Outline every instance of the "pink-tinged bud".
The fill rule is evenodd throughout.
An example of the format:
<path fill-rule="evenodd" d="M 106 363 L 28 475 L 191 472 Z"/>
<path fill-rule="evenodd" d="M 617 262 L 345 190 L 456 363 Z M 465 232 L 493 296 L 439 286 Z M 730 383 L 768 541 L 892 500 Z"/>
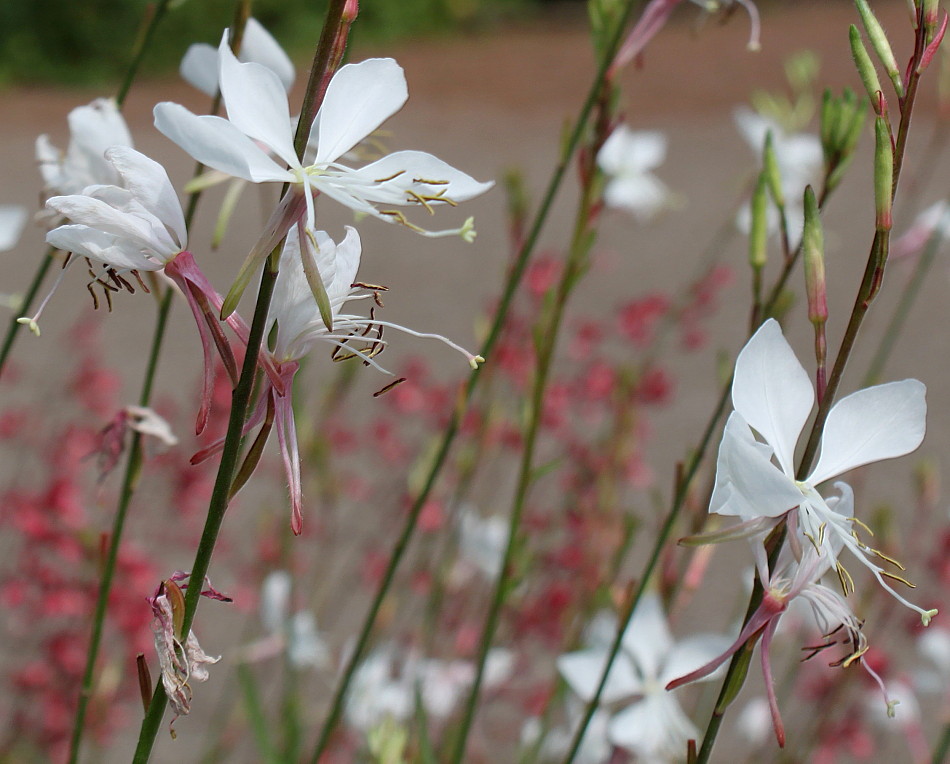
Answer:
<path fill-rule="evenodd" d="M 872 103 L 877 99 L 877 95 L 881 90 L 880 82 L 875 68 L 865 47 L 859 31 L 855 25 L 851 25 L 849 29 L 849 36 L 853 59 L 861 80 Z"/>
<path fill-rule="evenodd" d="M 352 23 L 357 18 L 359 11 L 359 4 L 358 0 L 346 0 L 346 1 L 342 15 L 342 20 L 346 23 Z"/>
<path fill-rule="evenodd" d="M 930 64 L 933 58 L 940 46 L 945 35 L 950 17 L 945 13 L 942 23 L 931 41 L 925 49 L 921 57 L 921 60 L 916 70 L 918 74 L 922 73 Z"/>
<path fill-rule="evenodd" d="M 928 44 L 934 39 L 938 23 L 939 9 L 939 0 L 923 0 L 923 21 L 926 35 L 925 39 Z"/>
<path fill-rule="evenodd" d="M 812 186 L 807 186 L 804 193 L 804 226 L 802 244 L 809 320 L 814 324 L 822 324 L 828 319 L 828 309 L 827 305 L 823 231 L 817 202 Z"/>
<path fill-rule="evenodd" d="M 900 73 L 896 60 L 885 33 L 880 23 L 876 18 L 866 0 L 855 0 L 856 6 L 869 39 L 885 71 L 893 84 L 898 96 L 902 98 L 905 92 Z"/>
<path fill-rule="evenodd" d="M 879 116 L 875 121 L 875 153 L 874 174 L 875 196 L 875 220 L 877 231 L 890 231 L 892 224 L 893 162 L 893 146 L 890 129 L 887 119 Z"/>

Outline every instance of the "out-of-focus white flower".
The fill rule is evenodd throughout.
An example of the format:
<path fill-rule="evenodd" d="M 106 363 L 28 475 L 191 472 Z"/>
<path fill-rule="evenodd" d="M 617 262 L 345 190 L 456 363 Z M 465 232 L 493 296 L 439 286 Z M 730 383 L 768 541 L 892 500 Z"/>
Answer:
<path fill-rule="evenodd" d="M 16 246 L 28 217 L 27 209 L 20 205 L 0 205 L 0 252 L 8 251 Z"/>
<path fill-rule="evenodd" d="M 629 699 L 624 708 L 612 716 L 608 729 L 608 738 L 611 743 L 632 752 L 646 761 L 674 761 L 683 758 L 687 741 L 698 736 L 698 731 L 666 687 L 667 683 L 713 658 L 728 645 L 729 640 L 723 636 L 711 634 L 696 635 L 677 643 L 673 641 L 659 597 L 651 592 L 643 596 L 623 636 L 622 648 L 611 668 L 600 700 L 605 705 Z M 557 662 L 560 674 L 582 701 L 588 702 L 594 695 L 609 656 L 610 644 L 596 644 L 586 649 L 562 655 Z"/>
<path fill-rule="evenodd" d="M 324 668 L 329 665 L 330 650 L 318 628 L 315 617 L 310 611 L 302 610 L 290 614 L 290 604 L 292 581 L 289 573 L 280 570 L 269 573 L 262 584 L 260 607 L 261 622 L 270 636 L 246 648 L 245 652 L 252 660 L 270 657 L 285 648 L 291 665 L 299 668 L 304 667 Z"/>
<path fill-rule="evenodd" d="M 907 601 L 885 579 L 902 580 L 875 561 L 894 562 L 865 544 L 857 536 L 850 489 L 844 482 L 835 483 L 843 500 L 833 508 L 817 489 L 818 485 L 862 465 L 907 454 L 918 448 L 926 432 L 926 388 L 921 382 L 911 379 L 870 387 L 843 398 L 829 412 L 823 431 L 820 455 L 810 474 L 803 481 L 795 478 L 794 452 L 801 432 L 812 411 L 815 395 L 807 373 L 799 362 L 774 319 L 768 319 L 750 339 L 737 358 L 731 394 L 735 410 L 728 419 L 719 452 L 715 487 L 710 502 L 709 512 L 742 517 L 744 525 L 759 532 L 795 508 L 801 542 L 817 546 L 836 559 L 840 548 L 846 548 L 871 571 L 881 586 L 903 604 L 919 613 L 925 626 L 937 610 L 925 610 Z M 836 567 L 850 590 L 854 585 L 839 561 Z M 755 432 L 764 442 L 756 441 Z"/>
<path fill-rule="evenodd" d="M 922 251 L 931 237 L 938 232 L 945 245 L 950 238 L 950 205 L 946 200 L 941 200 L 930 206 L 916 217 L 910 228 L 891 245 L 891 257 L 900 258 L 912 257 Z"/>
<path fill-rule="evenodd" d="M 577 764 L 607 764 L 615 747 L 608 741 L 608 732 L 611 716 L 609 712 L 599 709 L 592 715 L 573 761 Z M 574 699 L 569 699 L 567 706 L 568 724 L 563 727 L 559 726 L 548 730 L 538 749 L 538 758 L 543 761 L 561 761 L 568 752 L 573 740 L 573 732 L 583 715 L 583 707 Z M 521 738 L 522 746 L 530 750 L 538 746 L 538 739 L 542 732 L 540 720 L 534 717 L 525 722 L 522 729 Z"/>
<path fill-rule="evenodd" d="M 150 408 L 138 406 L 127 406 L 124 410 L 127 416 L 127 423 L 129 428 L 143 435 L 153 437 L 168 447 L 177 446 L 178 440 L 172 431 L 170 424 L 162 417 Z"/>
<path fill-rule="evenodd" d="M 64 195 L 81 193 L 88 186 L 99 184 L 114 185 L 120 180 L 113 165 L 105 156 L 106 150 L 113 146 L 133 146 L 132 138 L 114 100 L 110 99 L 98 99 L 89 104 L 73 109 L 68 116 L 70 139 L 65 154 L 53 146 L 46 134 L 37 137 L 35 152 L 47 195 Z"/>
<path fill-rule="evenodd" d="M 295 77 L 294 66 L 287 54 L 269 32 L 255 18 L 249 18 L 245 26 L 239 53 L 237 57 L 240 62 L 253 62 L 266 67 L 275 73 L 286 91 L 291 90 Z M 217 48 L 206 43 L 198 43 L 190 46 L 182 60 L 180 67 L 180 74 L 188 83 L 210 96 L 214 96 L 217 91 L 219 65 Z"/>
<path fill-rule="evenodd" d="M 915 685 L 919 691 L 937 694 L 946 696 L 950 695 L 950 630 L 934 626 L 928 629 L 917 638 L 917 648 L 920 655 L 928 661 L 929 665 L 915 673 Z"/>
<path fill-rule="evenodd" d="M 740 132 L 761 161 L 767 134 L 772 133 L 772 143 L 781 180 L 781 186 L 785 201 L 785 210 L 789 239 L 793 248 L 800 238 L 804 222 L 803 193 L 806 186 L 818 181 L 823 165 L 823 151 L 818 136 L 806 133 L 788 133 L 776 122 L 745 107 L 739 107 L 734 112 L 734 119 Z M 739 212 L 737 223 L 743 232 L 748 233 L 751 225 L 751 211 L 747 204 Z M 778 231 L 778 214 L 770 197 L 768 225 L 771 232 Z"/>
<path fill-rule="evenodd" d="M 649 221 L 671 203 L 672 195 L 668 188 L 650 172 L 664 161 L 667 148 L 667 139 L 662 133 L 655 131 L 633 131 L 625 125 L 618 125 L 604 143 L 597 157 L 598 165 L 610 178 L 604 189 L 604 200 L 607 206 L 628 211 L 640 222 Z"/>
<path fill-rule="evenodd" d="M 482 517 L 473 506 L 464 506 L 460 514 L 459 527 L 459 545 L 460 563 L 469 568 L 473 568 L 491 580 L 496 578 L 501 570 L 508 536 L 508 523 L 503 517 L 496 515 Z"/>

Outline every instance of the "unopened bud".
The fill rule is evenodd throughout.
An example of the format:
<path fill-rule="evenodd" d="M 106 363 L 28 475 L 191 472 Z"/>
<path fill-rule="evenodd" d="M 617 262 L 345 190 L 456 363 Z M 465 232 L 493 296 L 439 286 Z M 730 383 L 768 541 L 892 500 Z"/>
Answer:
<path fill-rule="evenodd" d="M 933 40 L 938 26 L 939 0 L 923 0 L 923 19 L 926 35 L 925 39 L 928 44 Z"/>
<path fill-rule="evenodd" d="M 767 257 L 767 238 L 768 234 L 767 215 L 767 188 L 766 173 L 761 172 L 750 202 L 751 220 L 749 239 L 749 261 L 753 269 L 762 269 L 766 263 Z"/>
<path fill-rule="evenodd" d="M 878 117 L 875 121 L 875 151 L 874 174 L 875 196 L 875 222 L 877 230 L 886 231 L 891 230 L 892 222 L 893 164 L 893 147 L 889 125 L 886 118 Z"/>
<path fill-rule="evenodd" d="M 863 130 L 866 113 L 866 102 L 849 89 L 845 89 L 841 97 L 837 98 L 831 95 L 830 90 L 825 92 L 822 105 L 820 133 L 825 162 L 827 180 L 825 185 L 826 191 L 831 191 L 837 186 L 851 160 Z"/>
<path fill-rule="evenodd" d="M 866 0 L 855 0 L 855 4 L 860 15 L 865 29 L 871 43 L 886 73 L 893 84 L 898 96 L 902 98 L 905 92 L 897 62 L 882 26 L 876 18 Z"/>
<path fill-rule="evenodd" d="M 781 177 L 777 159 L 775 152 L 773 135 L 770 130 L 766 136 L 763 153 L 763 174 L 768 185 L 768 189 L 776 205 L 779 209 L 783 209 L 785 205 L 784 193 L 782 188 Z"/>
<path fill-rule="evenodd" d="M 877 98 L 877 93 L 881 91 L 881 85 L 874 65 L 865 47 L 859 31 L 856 26 L 851 25 L 849 29 L 849 35 L 853 59 L 859 75 L 872 102 Z"/>
<path fill-rule="evenodd" d="M 825 273 L 823 228 L 821 223 L 817 201 L 812 186 L 807 186 L 804 193 L 804 225 L 802 244 L 809 320 L 816 325 L 825 323 L 828 316 Z"/>

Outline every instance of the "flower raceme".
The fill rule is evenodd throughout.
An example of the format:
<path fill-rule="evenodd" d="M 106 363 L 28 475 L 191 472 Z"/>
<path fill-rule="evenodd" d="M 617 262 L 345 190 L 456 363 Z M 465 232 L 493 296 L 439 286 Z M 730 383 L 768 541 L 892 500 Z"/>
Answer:
<path fill-rule="evenodd" d="M 403 106 L 409 96 L 403 71 L 393 59 L 373 59 L 343 66 L 333 75 L 312 128 L 303 160 L 295 150 L 286 92 L 277 74 L 254 62 L 240 63 L 228 47 L 226 32 L 218 49 L 219 87 L 229 117 L 197 116 L 178 104 L 166 102 L 155 105 L 155 127 L 198 161 L 221 172 L 253 182 L 277 182 L 290 184 L 294 191 L 275 212 L 266 231 L 245 262 L 226 301 L 225 314 L 231 312 L 260 263 L 301 216 L 301 197 L 306 210 L 305 235 L 314 236 L 314 195 L 320 192 L 359 213 L 398 223 L 426 236 L 459 235 L 470 241 L 474 234 L 471 218 L 459 229 L 428 231 L 411 222 L 395 207 L 416 206 L 432 214 L 439 205 L 453 206 L 487 191 L 493 183 L 481 183 L 424 151 L 398 151 L 355 170 L 337 161 Z"/>
<path fill-rule="evenodd" d="M 915 450 L 924 438 L 926 413 L 925 386 L 913 378 L 863 389 L 838 401 L 829 413 L 824 428 L 819 459 L 807 477 L 797 480 L 793 462 L 795 446 L 816 399 L 809 377 L 785 339 L 778 323 L 770 318 L 752 337 L 737 357 L 732 393 L 734 409 L 726 424 L 718 456 L 716 481 L 709 508 L 710 513 L 738 516 L 745 522 L 724 536 L 750 535 L 773 526 L 780 517 L 795 509 L 798 538 L 792 538 L 792 544 L 807 544 L 830 554 L 846 594 L 854 590 L 853 580 L 837 557 L 840 549 L 846 549 L 870 570 L 881 586 L 900 602 L 918 613 L 926 626 L 937 610 L 924 610 L 897 593 L 888 580 L 913 585 L 884 565 L 903 570 L 899 563 L 860 540 L 857 531 L 867 526 L 841 509 L 851 503 L 823 499 L 816 486 L 857 467 L 877 461 L 905 455 Z M 851 490 L 840 481 L 837 485 L 842 496 Z"/>

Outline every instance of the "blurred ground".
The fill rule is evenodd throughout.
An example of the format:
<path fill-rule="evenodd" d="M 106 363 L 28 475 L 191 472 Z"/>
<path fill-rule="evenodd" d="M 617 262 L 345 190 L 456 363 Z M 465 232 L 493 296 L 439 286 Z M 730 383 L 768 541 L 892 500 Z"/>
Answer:
<path fill-rule="evenodd" d="M 732 108 L 747 101 L 751 88 L 784 89 L 783 63 L 790 54 L 808 47 L 820 54 L 821 82 L 838 92 L 842 86 L 861 87 L 850 63 L 847 28 L 857 17 L 849 4 L 797 3 L 769 7 L 763 14 L 762 52 L 747 52 L 748 21 L 741 11 L 725 27 L 710 22 L 699 28 L 692 5 L 652 42 L 640 67 L 626 72 L 625 111 L 631 127 L 663 130 L 670 137 L 670 156 L 657 174 L 684 198 L 684 206 L 644 229 L 618 216 L 607 224 L 597 264 L 577 296 L 578 311 L 608 315 L 611 305 L 651 288 L 676 290 L 697 272 L 697 262 L 723 221 L 732 217 L 755 159 L 733 126 Z M 389 48 L 351 50 L 352 61 L 375 55 L 394 56 L 406 70 L 411 100 L 388 125 L 391 147 L 426 149 L 480 179 L 499 178 L 510 168 L 522 169 L 532 190 L 541 190 L 553 165 L 562 128 L 580 105 L 594 69 L 581 14 L 559 12 L 532 24 L 462 39 L 410 42 Z M 497 190 L 465 206 L 464 215 L 475 214 L 479 235 L 473 246 L 452 240 L 429 240 L 368 220 L 361 228 L 364 243 L 363 278 L 390 286 L 385 317 L 416 329 L 441 332 L 472 348 L 477 345 L 475 326 L 490 298 L 497 293 L 507 255 L 503 193 Z M 670 483 L 670 465 L 681 456 L 709 412 L 714 398 L 715 350 L 736 351 L 747 315 L 743 244 L 735 240 L 718 254 L 740 274 L 711 327 L 712 348 L 677 368 L 678 403 L 656 426 L 660 432 L 653 457 L 663 490 Z M 4 180 L 0 203 L 29 202 L 40 187 L 32 158 L 35 135 L 48 131 L 56 145 L 66 145 L 65 116 L 70 109 L 104 93 L 15 90 L 0 94 L 0 113 L 4 114 L 0 159 Z M 873 230 L 873 203 L 869 196 L 870 156 L 866 146 L 827 214 L 828 266 L 831 311 L 828 346 L 835 348 L 858 283 Z M 926 452 L 940 455 L 950 446 L 948 335 L 938 330 L 916 333 L 899 347 L 887 377 L 917 376 L 928 385 L 931 416 Z M 191 173 L 191 161 L 151 127 L 151 107 L 159 100 L 174 100 L 200 112 L 206 99 L 175 80 L 136 84 L 125 111 L 139 149 L 163 162 L 179 186 Z M 115 313 L 103 316 L 112 360 L 126 369 L 129 401 L 135 396 L 153 319 L 148 299 L 119 296 Z M 202 252 L 218 195 L 205 198 L 192 248 L 216 285 L 228 285 L 261 223 L 253 212 L 237 218 L 219 254 Z M 20 336 L 14 359 L 56 369 L 43 347 L 92 307 L 77 278 L 58 293 L 43 322 L 44 337 Z M 170 389 L 198 374 L 199 347 L 185 310 L 173 316 L 173 342 L 162 361 L 157 389 Z M 924 91 L 911 149 L 906 186 L 928 204 L 948 192 L 940 171 L 931 187 L 913 188 L 913 175 L 920 162 L 946 162 L 946 157 L 921 156 L 936 114 L 933 82 Z M 29 230 L 17 250 L 0 256 L 0 292 L 22 290 L 42 249 L 40 231 Z M 946 268 L 938 266 L 912 318 L 916 326 L 945 323 Z M 903 61 L 911 46 L 905 1 L 874 4 Z M 569 228 L 572 193 L 569 183 L 558 203 L 543 244 L 556 248 Z M 174 744 L 162 733 L 155 761 L 181 761 L 183 739 Z M 872 486 L 886 486 L 890 474 L 906 485 L 907 464 L 876 468 Z M 327 204 L 320 211 L 330 235 L 338 236 L 348 217 Z M 438 349 L 415 346 L 412 350 L 428 351 L 451 375 L 465 373 L 455 357 Z M 893 294 L 886 292 L 871 319 L 871 331 L 889 317 Z M 809 327 L 800 319 L 790 338 L 807 358 Z M 895 228 L 899 232 L 909 223 L 911 210 L 897 209 Z M 717 623 L 715 604 L 707 604 L 695 617 Z M 340 623 L 358 623 L 364 609 L 357 603 Z M 187 567 L 191 552 L 174 553 L 174 566 Z M 186 738 L 194 720 L 181 720 L 179 731 Z M 112 761 L 128 760 L 121 743 Z M 903 278 L 899 265 L 891 270 L 895 285 Z M 843 388 L 852 390 L 860 378 L 856 372 Z"/>

